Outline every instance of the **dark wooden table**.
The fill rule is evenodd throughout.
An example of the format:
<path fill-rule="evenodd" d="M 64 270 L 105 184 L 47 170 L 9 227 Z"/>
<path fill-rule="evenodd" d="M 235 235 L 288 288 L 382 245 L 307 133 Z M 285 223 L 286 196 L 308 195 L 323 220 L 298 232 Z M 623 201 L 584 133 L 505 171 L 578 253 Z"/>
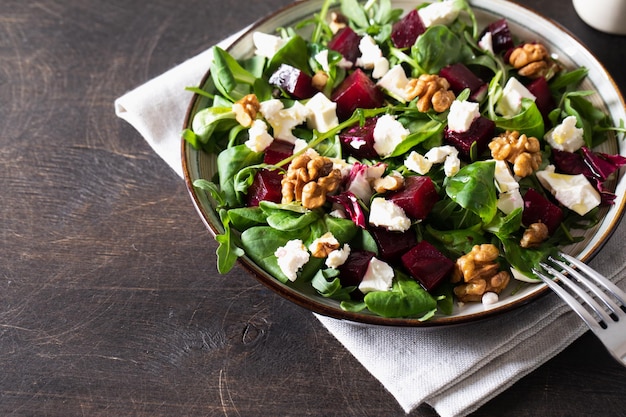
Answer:
<path fill-rule="evenodd" d="M 385 389 L 306 311 L 269 292 L 239 268 L 226 276 L 216 274 L 213 242 L 190 203 L 183 181 L 156 155 L 134 129 L 114 115 L 113 99 L 199 52 L 290 0 L 169 1 L 85 0 L 0 1 L 0 242 L 0 415 L 5 416 L 401 416 L 405 414 Z M 559 355 L 477 411 L 474 416 L 626 416 L 626 370 L 615 364 L 592 335 L 587 334 Z M 604 63 L 620 86 L 626 86 L 626 73 L 623 69 L 626 38 L 602 34 L 584 25 L 567 2 L 528 0 L 520 2 L 541 12 L 576 34 Z M 434 411 L 423 405 L 411 416 L 435 416 Z"/>

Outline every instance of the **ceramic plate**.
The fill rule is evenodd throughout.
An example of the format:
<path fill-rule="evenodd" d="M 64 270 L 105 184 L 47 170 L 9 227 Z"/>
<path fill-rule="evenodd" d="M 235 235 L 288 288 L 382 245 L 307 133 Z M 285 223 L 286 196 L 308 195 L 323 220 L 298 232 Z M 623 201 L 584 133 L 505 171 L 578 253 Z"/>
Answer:
<path fill-rule="evenodd" d="M 488 23 L 502 17 L 506 18 L 513 34 L 520 39 L 541 41 L 568 69 L 583 66 L 589 69 L 589 75 L 581 88 L 587 90 L 594 90 L 598 93 L 589 98 L 592 103 L 610 114 L 614 122 L 626 118 L 624 100 L 612 79 L 593 54 L 564 29 L 553 22 L 520 5 L 500 0 L 473 0 L 471 4 L 482 28 Z M 371 324 L 424 327 L 443 326 L 464 323 L 486 318 L 509 311 L 530 302 L 549 290 L 544 284 L 526 284 L 513 279 L 497 304 L 486 307 L 480 303 L 470 303 L 455 307 L 453 314 L 448 316 L 438 315 L 429 321 L 421 322 L 415 319 L 393 318 L 383 318 L 367 312 L 357 313 L 342 311 L 338 302 L 318 296 L 310 286 L 300 288 L 297 284 L 285 285 L 261 269 L 245 256 L 239 262 L 257 279 L 275 292 L 301 306 L 319 314 L 352 321 Z M 200 178 L 211 179 L 216 170 L 216 157 L 196 150 L 182 140 L 182 161 L 185 178 L 193 203 L 205 224 L 214 235 L 223 231 L 213 203 L 204 192 L 197 192 L 192 185 L 193 181 Z M 626 181 L 620 179 L 624 173 L 620 171 L 619 177 L 606 184 L 615 189 L 617 197 L 614 205 L 603 211 L 601 224 L 586 232 L 584 241 L 566 248 L 565 252 L 572 254 L 583 260 L 589 260 L 609 237 L 624 211 L 626 191 Z M 316 0 L 293 4 L 258 22 L 233 43 L 228 51 L 236 58 L 251 56 L 253 52 L 252 32 L 257 31 L 272 33 L 276 27 L 290 26 L 319 11 L 322 1 Z M 194 113 L 207 105 L 206 99 L 196 95 L 190 104 L 184 127 L 189 127 Z M 624 149 L 618 145 L 617 138 L 606 142 L 596 150 L 611 154 L 620 153 L 626 156 Z M 393 0 L 393 6 L 407 10 L 415 8 L 419 1 Z"/>

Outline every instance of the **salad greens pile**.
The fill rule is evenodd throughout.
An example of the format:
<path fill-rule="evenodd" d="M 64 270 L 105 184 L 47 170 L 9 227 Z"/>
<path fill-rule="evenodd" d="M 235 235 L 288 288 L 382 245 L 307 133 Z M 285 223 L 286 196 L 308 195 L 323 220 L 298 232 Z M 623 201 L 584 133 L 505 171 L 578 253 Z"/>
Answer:
<path fill-rule="evenodd" d="M 378 254 L 380 250 L 367 222 L 371 199 L 385 195 L 371 191 L 370 201 L 344 192 L 356 167 L 384 166 L 385 175 L 393 173 L 404 176 L 428 175 L 435 185 L 439 199 L 426 219 L 412 221 L 410 230 L 419 242 L 426 240 L 452 261 L 469 252 L 475 244 L 490 243 L 500 249 L 499 263 L 503 269 L 514 269 L 518 275 L 533 280 L 532 267 L 555 249 L 581 240 L 575 231 L 597 225 L 602 207 L 612 204 L 611 194 L 598 183 L 594 184 L 602 198 L 602 204 L 581 215 L 555 201 L 534 173 L 523 178 L 515 177 L 522 195 L 529 189 L 537 190 L 563 209 L 563 222 L 538 246 L 523 248 L 519 242 L 527 226 L 522 221 L 524 208 L 520 206 L 505 213 L 498 206 L 499 189 L 495 177 L 495 163 L 489 152 L 481 153 L 473 145 L 469 158 L 462 160 L 457 173 L 450 175 L 444 171 L 444 164 L 434 164 L 427 173 L 418 174 L 405 163 L 411 151 L 424 155 L 431 149 L 444 146 L 449 112 L 421 111 L 415 106 L 419 97 L 407 101 L 393 91 L 383 89 L 384 104 L 375 108 L 358 108 L 347 118 L 338 120 L 327 131 L 320 131 L 299 119 L 289 130 L 293 138 L 274 137 L 300 143 L 294 154 L 274 163 L 266 163 L 263 151 L 249 146 L 251 126 L 240 123 L 233 105 L 252 93 L 262 103 L 278 99 L 286 110 L 308 102 L 308 98 L 298 99 L 270 82 L 270 78 L 283 63 L 297 68 L 311 76 L 323 72 L 327 82 L 317 89 L 328 98 L 357 66 L 349 66 L 340 52 L 327 48 L 337 31 L 333 24 L 343 22 L 361 37 L 371 36 L 391 68 L 400 65 L 409 79 L 425 74 L 437 74 L 447 66 L 461 62 L 487 83 L 486 94 L 479 98 L 480 114 L 494 122 L 496 134 L 515 131 L 541 141 L 541 170 L 554 163 L 554 150 L 543 138 L 552 128 L 574 115 L 577 128 L 582 129 L 585 149 L 589 150 L 625 131 L 623 121 L 616 127 L 607 115 L 593 106 L 587 97 L 595 92 L 578 90 L 587 73 L 587 68 L 565 69 L 558 63 L 546 77 L 555 106 L 543 115 L 534 99 L 522 98 L 520 111 L 514 115 L 502 115 L 497 105 L 507 93 L 505 88 L 511 77 L 525 81 L 508 62 L 506 52 L 495 52 L 483 44 L 486 28 L 480 26 L 467 0 L 447 0 L 455 12 L 446 22 L 430 25 L 409 47 L 397 47 L 392 40 L 393 27 L 407 12 L 393 7 L 391 0 L 370 0 L 363 4 L 355 0 L 341 0 L 339 4 L 326 0 L 319 12 L 291 27 L 281 27 L 271 34 L 277 46 L 272 56 L 260 54 L 237 60 L 222 48 L 214 47 L 209 80 L 203 88 L 189 88 L 207 99 L 209 105 L 196 113 L 190 126 L 182 135 L 195 148 L 217 156 L 217 172 L 214 178 L 196 180 L 194 186 L 210 194 L 223 225 L 223 233 L 216 236 L 219 273 L 227 273 L 244 254 L 277 279 L 289 285 L 295 285 L 276 254 L 290 242 L 301 241 L 305 249 L 330 232 L 341 248 Z M 342 308 L 352 311 L 366 310 L 385 317 L 414 317 L 425 320 L 437 313 L 450 314 L 454 302 L 453 285 L 447 280 L 429 292 L 401 266 L 392 265 L 393 280 L 387 288 L 362 294 L 353 283 L 346 284 L 339 265 L 329 266 L 325 259 L 307 256 L 294 269 L 296 284 L 309 283 L 320 296 L 340 300 Z M 262 201 L 250 206 L 248 195 L 260 171 L 267 170 L 284 174 L 293 158 L 308 152 L 329 158 L 347 175 L 335 201 L 344 201 L 344 206 L 328 201 L 321 208 L 307 209 L 298 201 Z M 365 125 L 366 120 L 390 114 L 408 132 L 390 153 L 376 158 L 359 158 L 346 152 L 339 135 L 352 127 Z M 469 101 L 471 91 L 465 90 L 455 96 L 457 101 Z M 624 161 L 603 155 L 618 169 Z M 596 160 L 601 156 L 586 150 L 585 155 Z M 269 136 L 278 133 L 266 122 Z M 430 4 L 416 2 L 417 11 Z M 319 62 L 320 52 L 326 55 L 326 62 Z M 260 111 L 254 119 L 266 121 Z M 371 68 L 362 68 L 372 79 Z M 525 42 L 512 36 L 516 45 Z M 330 13 L 336 9 L 340 20 Z"/>

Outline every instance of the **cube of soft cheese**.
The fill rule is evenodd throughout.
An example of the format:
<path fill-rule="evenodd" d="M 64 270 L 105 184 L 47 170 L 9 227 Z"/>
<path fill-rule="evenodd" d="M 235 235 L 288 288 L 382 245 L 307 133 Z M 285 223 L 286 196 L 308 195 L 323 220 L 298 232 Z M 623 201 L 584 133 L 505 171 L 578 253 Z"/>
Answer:
<path fill-rule="evenodd" d="M 458 2 L 454 1 L 442 1 L 440 2 L 434 2 L 427 6 L 419 9 L 418 10 L 419 15 L 423 23 L 426 28 L 437 25 L 449 25 L 459 16 L 460 9 L 457 5 Z"/>
<path fill-rule="evenodd" d="M 272 143 L 274 139 L 268 132 L 267 124 L 262 120 L 256 119 L 252 124 L 248 131 L 249 139 L 244 143 L 248 148 L 255 152 L 262 152 Z"/>
<path fill-rule="evenodd" d="M 576 128 L 577 120 L 576 116 L 567 116 L 561 123 L 551 130 L 545 135 L 545 140 L 554 148 L 562 151 L 571 152 L 575 152 L 585 145 L 583 134 L 584 132 L 582 128 Z"/>
<path fill-rule="evenodd" d="M 394 275 L 393 268 L 385 262 L 373 257 L 370 261 L 365 274 L 358 288 L 363 294 L 374 291 L 387 291 L 391 289 Z"/>
<path fill-rule="evenodd" d="M 273 135 L 275 139 L 281 139 L 289 142 L 293 144 L 297 138 L 291 133 L 295 127 L 305 122 L 311 111 L 297 100 L 291 107 L 285 109 L 281 101 L 277 99 L 272 99 L 260 103 L 260 111 L 262 115 L 268 122 L 271 126 L 273 130 Z"/>
<path fill-rule="evenodd" d="M 368 35 L 364 35 L 361 39 L 359 45 L 359 49 L 362 55 L 356 59 L 356 65 L 365 69 L 373 69 L 372 76 L 378 79 L 385 75 L 385 73 L 389 71 L 389 61 L 384 57 L 380 48 L 373 38 Z"/>
<path fill-rule="evenodd" d="M 479 103 L 468 101 L 464 101 L 454 100 L 449 110 L 447 121 L 448 121 L 448 128 L 453 131 L 458 132 L 466 132 L 470 127 L 475 118 L 480 117 Z"/>
<path fill-rule="evenodd" d="M 536 175 L 543 186 L 551 192 L 558 201 L 566 207 L 582 216 L 601 204 L 601 196 L 583 174 L 571 175 L 556 173 L 553 165 L 548 165 L 545 170 L 536 172 Z"/>
<path fill-rule="evenodd" d="M 335 269 L 344 264 L 350 254 L 351 250 L 350 246 L 348 244 L 344 244 L 342 248 L 334 250 L 328 254 L 325 263 L 327 267 Z"/>
<path fill-rule="evenodd" d="M 254 32 L 252 36 L 253 36 L 253 43 L 255 47 L 255 55 L 266 57 L 271 59 L 275 54 L 278 50 L 282 48 L 286 42 L 283 38 L 274 35 L 268 34 L 261 32 Z"/>
<path fill-rule="evenodd" d="M 536 98 L 520 81 L 513 77 L 509 79 L 502 92 L 502 96 L 498 101 L 496 107 L 496 111 L 500 114 L 506 117 L 512 117 L 520 113 L 522 106 L 522 99 L 527 98 L 534 101 Z"/>
<path fill-rule="evenodd" d="M 391 231 L 398 231 L 403 232 L 407 230 L 411 227 L 411 220 L 408 218 L 403 209 L 392 201 L 386 199 L 381 197 L 375 197 L 371 202 L 369 218 L 369 223 L 378 227 L 383 227 Z"/>
<path fill-rule="evenodd" d="M 336 111 L 337 105 L 326 97 L 323 93 L 318 92 L 304 105 L 309 111 L 307 118 L 307 124 L 310 129 L 314 129 L 321 133 L 327 132 L 339 124 Z"/>
<path fill-rule="evenodd" d="M 502 160 L 495 160 L 495 165 L 494 178 L 496 182 L 496 186 L 501 193 L 507 192 L 515 189 L 519 189 L 519 184 L 516 180 L 512 174 L 507 162 Z"/>
<path fill-rule="evenodd" d="M 289 280 L 293 282 L 297 279 L 297 271 L 301 268 L 309 261 L 310 255 L 303 243 L 300 239 L 295 239 L 287 242 L 284 246 L 277 248 L 274 254 L 277 258 L 278 264 L 281 270 Z"/>
<path fill-rule="evenodd" d="M 385 74 L 378 80 L 377 85 L 385 91 L 389 95 L 399 101 L 404 102 L 408 101 L 407 94 L 405 89 L 409 81 L 403 68 L 400 64 L 395 65 Z"/>
<path fill-rule="evenodd" d="M 497 204 L 497 208 L 507 215 L 519 208 L 523 209 L 524 205 L 524 201 L 519 189 L 512 189 L 512 190 L 505 192 L 500 193 L 498 197 Z"/>
<path fill-rule="evenodd" d="M 411 151 L 411 152 L 407 157 L 404 162 L 405 167 L 412 171 L 417 173 L 421 175 L 426 175 L 430 170 L 432 168 L 433 162 L 428 159 L 424 156 L 415 151 Z"/>
<path fill-rule="evenodd" d="M 410 132 L 398 121 L 391 115 L 385 114 L 377 120 L 373 135 L 374 137 L 374 150 L 381 156 L 389 156 L 395 149 L 406 137 Z"/>

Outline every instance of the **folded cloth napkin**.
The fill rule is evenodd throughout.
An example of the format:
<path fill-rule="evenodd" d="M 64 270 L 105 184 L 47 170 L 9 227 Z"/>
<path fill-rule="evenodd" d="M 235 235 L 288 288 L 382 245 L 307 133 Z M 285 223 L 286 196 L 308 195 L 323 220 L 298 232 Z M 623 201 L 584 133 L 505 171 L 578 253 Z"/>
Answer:
<path fill-rule="evenodd" d="M 473 411 L 565 348 L 586 330 L 581 320 L 554 295 L 548 295 L 525 307 L 488 320 L 456 327 L 439 329 L 391 328 L 358 324 L 316 315 L 319 320 L 395 398 L 407 414 L 423 402 L 428 403 L 443 417 L 463 416 Z M 211 60 L 211 53 L 209 49 L 118 98 L 115 102 L 116 115 L 133 125 L 159 155 L 181 176 L 180 133 L 185 113 L 192 94 L 185 91 L 185 87 L 198 85 Z M 623 277 L 626 266 L 626 257 L 619 244 L 626 236 L 626 229 L 622 224 L 592 264 L 609 277 Z M 235 34 L 218 45 L 224 48 L 228 46 L 239 34 Z"/>

